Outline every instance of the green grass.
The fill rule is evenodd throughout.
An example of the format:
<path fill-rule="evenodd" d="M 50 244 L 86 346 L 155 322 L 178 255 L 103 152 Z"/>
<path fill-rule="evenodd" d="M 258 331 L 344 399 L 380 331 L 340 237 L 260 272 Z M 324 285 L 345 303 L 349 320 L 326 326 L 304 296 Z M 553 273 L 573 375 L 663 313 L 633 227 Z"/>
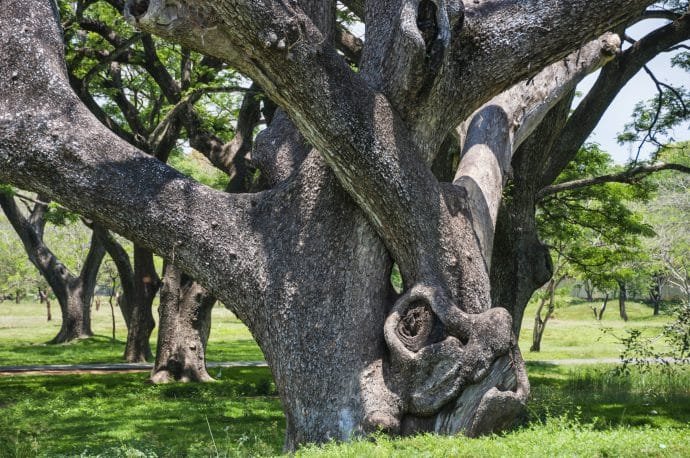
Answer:
<path fill-rule="evenodd" d="M 22 376 L 0 377 L 0 457 L 67 456 L 228 456 L 275 455 L 281 452 L 285 425 L 284 419 L 268 368 L 237 368 L 210 371 L 220 381 L 211 384 L 155 386 L 145 383 L 146 373 L 94 375 Z M 611 373 L 611 366 L 574 367 L 528 362 L 533 397 L 525 426 L 503 435 L 474 440 L 427 435 L 395 440 L 380 436 L 352 442 L 300 449 L 298 456 L 663 456 L 690 456 L 690 368 L 671 375 L 658 370 L 621 376 Z M 94 312 L 95 338 L 65 345 L 51 346 L 41 344 L 55 335 L 60 322 L 46 323 L 43 307 L 32 303 L 14 304 L 0 303 L 0 364 L 119 362 L 124 346 L 124 326 L 116 312 L 118 334 L 114 343 L 110 338 L 110 310 L 106 307 Z M 655 333 L 670 319 L 666 316 L 651 318 L 651 309 L 641 304 L 629 304 L 630 320 L 626 325 L 618 318 L 616 304 L 611 304 L 602 324 L 594 320 L 588 303 L 568 300 L 548 325 L 541 353 L 524 352 L 527 360 L 616 357 L 620 349 L 613 336 L 600 332 L 602 327 L 612 328 L 621 336 L 626 327 L 643 327 L 647 333 Z M 213 313 L 213 325 L 207 358 L 212 361 L 262 360 L 262 355 L 245 327 L 228 311 L 218 306 Z M 529 348 L 534 308 L 532 304 L 526 312 L 521 342 L 523 349 Z"/>
<path fill-rule="evenodd" d="M 223 369 L 219 382 L 200 385 L 148 385 L 141 374 L 18 376 L 0 378 L 0 457 L 69 456 L 260 456 L 280 454 L 285 424 L 269 371 L 265 368 Z M 473 440 L 425 435 L 402 439 L 391 439 L 380 435 L 348 444 L 330 444 L 323 447 L 305 447 L 296 456 L 380 457 L 386 456 L 687 456 L 690 451 L 690 369 L 684 369 L 671 378 L 660 372 L 616 376 L 605 366 L 570 369 L 566 367 L 530 364 L 533 392 L 528 421 L 524 426 L 506 434 Z"/>
<path fill-rule="evenodd" d="M 624 322 L 619 316 L 617 300 L 610 300 L 602 321 L 595 320 L 589 302 L 558 296 L 558 302 L 562 305 L 556 309 L 554 314 L 547 324 L 542 343 L 540 352 L 530 352 L 536 306 L 536 302 L 532 301 L 525 310 L 520 339 L 520 347 L 526 361 L 544 360 L 607 358 L 617 358 L 622 348 L 615 336 L 626 336 L 625 329 L 640 328 L 646 336 L 658 335 L 665 324 L 670 321 L 670 317 L 664 314 L 654 317 L 650 306 L 629 300 L 626 307 L 629 318 L 629 322 Z M 604 328 L 612 329 L 612 333 L 603 333 Z M 594 302 L 599 307 L 602 302 Z"/>
<path fill-rule="evenodd" d="M 232 445 L 239 456 L 249 449 L 269 454 L 279 453 L 283 438 L 284 420 L 268 368 L 234 368 L 224 370 L 217 383 L 180 385 L 153 385 L 144 383 L 142 374 L 74 375 L 50 376 L 21 376 L 0 378 L 0 456 L 49 456 L 85 454 L 89 456 L 103 454 L 121 456 L 134 449 L 160 456 L 175 456 L 191 453 L 203 456 L 213 452 L 213 440 Z"/>
<path fill-rule="evenodd" d="M 112 341 L 112 319 L 110 309 L 107 303 L 102 304 L 98 311 L 92 307 L 92 326 L 95 337 L 62 345 L 49 345 L 45 344 L 56 335 L 60 327 L 60 319 L 58 305 L 53 306 L 53 321 L 46 322 L 45 306 L 31 302 L 17 304 L 7 301 L 0 304 L 0 365 L 66 364 L 122 362 L 126 337 L 126 329 L 119 309 L 115 308 L 116 340 Z M 255 361 L 264 360 L 263 355 L 246 327 L 229 311 L 221 306 L 215 306 L 213 312 L 211 333 L 207 354 L 207 361 Z M 151 338 L 152 349 L 155 353 L 157 328 Z M 157 309 L 154 309 L 154 318 L 158 316 Z"/>
<path fill-rule="evenodd" d="M 110 310 L 106 302 L 97 311 L 93 307 L 92 316 L 95 338 L 57 346 L 44 344 L 57 334 L 60 324 L 59 310 L 52 311 L 55 318 L 52 322 L 46 322 L 44 306 L 31 302 L 25 302 L 18 305 L 7 301 L 0 304 L 0 365 L 101 363 L 122 362 L 126 335 L 126 330 L 119 310 L 115 309 L 116 327 L 116 341 L 111 340 L 112 324 Z M 619 336 L 625 335 L 624 329 L 643 328 L 645 335 L 656 335 L 669 320 L 669 316 L 663 315 L 653 318 L 651 307 L 630 300 L 628 304 L 629 321 L 625 324 L 618 316 L 617 301 L 611 300 L 601 323 L 593 318 L 589 303 L 575 299 L 558 297 L 561 307 L 557 308 L 545 331 L 541 353 L 529 352 L 536 303 L 530 303 L 525 312 L 520 342 L 524 357 L 527 361 L 591 358 L 617 358 L 622 347 L 613 334 L 601 332 L 603 328 L 609 328 Z M 207 356 L 208 361 L 252 361 L 263 360 L 263 355 L 245 326 L 230 312 L 222 306 L 216 306 L 213 311 L 212 327 Z M 155 329 L 150 342 L 155 352 L 157 334 Z M 157 308 L 153 314 L 157 318 Z"/>

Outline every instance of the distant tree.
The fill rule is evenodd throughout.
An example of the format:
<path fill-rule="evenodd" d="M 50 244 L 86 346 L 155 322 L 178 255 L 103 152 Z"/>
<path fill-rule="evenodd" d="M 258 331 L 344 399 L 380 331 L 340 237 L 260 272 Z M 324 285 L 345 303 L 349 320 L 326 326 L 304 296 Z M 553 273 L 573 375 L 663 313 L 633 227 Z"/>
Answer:
<path fill-rule="evenodd" d="M 122 139 L 205 184 L 234 191 L 246 189 L 252 181 L 253 174 L 246 156 L 258 118 L 258 93 L 241 87 L 233 71 L 216 59 L 202 56 L 183 47 L 165 42 L 148 34 L 136 31 L 124 21 L 117 8 L 122 9 L 121 2 L 104 1 L 76 2 L 59 1 L 65 34 L 66 58 L 71 85 L 84 103 L 98 119 Z M 97 232 L 117 267 L 121 280 L 123 292 L 119 302 L 128 330 L 124 359 L 130 362 L 146 361 L 153 357 L 149 344 L 149 338 L 155 325 L 151 305 L 163 282 L 154 267 L 152 251 L 134 243 L 132 257 L 105 228 L 97 227 Z M 194 328 L 184 328 L 189 319 L 202 320 L 207 315 L 189 316 L 195 309 L 186 309 L 185 304 L 169 303 L 175 295 L 165 294 L 159 306 L 160 320 L 159 342 L 168 342 L 158 346 L 159 351 L 167 346 L 185 347 L 184 339 L 194 333 Z M 245 93 L 250 107 L 249 121 L 233 130 L 232 126 L 242 100 L 233 93 Z M 208 159 L 205 164 L 181 151 L 183 142 L 204 152 Z M 170 362 L 160 352 L 156 357 L 156 367 L 185 365 L 169 354 Z M 198 351 L 201 358 L 189 364 L 194 367 L 204 367 L 203 346 Z M 197 378 L 204 381 L 209 378 L 204 369 Z M 162 276 L 178 284 L 182 279 L 172 280 L 170 272 Z M 209 160 L 217 169 L 209 172 Z M 187 374 L 184 379 L 195 379 Z"/>
<path fill-rule="evenodd" d="M 603 182 L 564 190 L 545 197 L 539 204 L 537 218 L 540 234 L 563 264 L 567 263 L 574 274 L 579 276 L 582 281 L 602 291 L 618 290 L 620 318 L 627 320 L 626 301 L 628 290 L 634 281 L 639 281 L 639 268 L 633 268 L 633 263 L 639 264 L 646 257 L 639 238 L 655 235 L 652 228 L 644 222 L 641 214 L 630 209 L 633 201 L 647 201 L 653 186 L 641 182 L 631 186 L 626 184 Z M 554 185 L 558 187 L 560 183 L 572 183 L 576 180 L 586 180 L 619 173 L 621 167 L 614 167 L 611 158 L 595 144 L 589 144 L 582 148 L 574 160 L 564 170 Z M 597 317 L 604 313 L 596 312 Z"/>
<path fill-rule="evenodd" d="M 648 241 L 648 249 L 654 262 L 653 267 L 659 276 L 658 281 L 664 281 L 678 289 L 682 293 L 684 302 L 690 303 L 690 230 L 688 230 L 688 221 L 690 221 L 690 174 L 666 172 L 660 175 L 647 178 L 657 189 L 654 197 L 646 207 L 647 222 L 652 225 L 657 235 Z M 690 165 L 690 143 L 682 143 L 667 146 L 658 154 L 665 160 L 671 160 Z"/>
<path fill-rule="evenodd" d="M 45 196 L 40 194 L 34 198 L 15 193 L 6 190 L 0 193 L 0 205 L 19 238 L 29 259 L 47 282 L 60 305 L 62 319 L 60 331 L 50 342 L 56 344 L 92 336 L 90 307 L 96 284 L 98 271 L 105 252 L 102 244 L 94 237 L 88 245 L 88 250 L 83 261 L 79 274 L 73 274 L 48 246 L 44 239 L 46 224 L 50 221 L 61 224 L 73 216 L 60 207 L 51 207 L 50 200 Z M 26 205 L 26 213 L 21 210 L 18 201 Z"/>

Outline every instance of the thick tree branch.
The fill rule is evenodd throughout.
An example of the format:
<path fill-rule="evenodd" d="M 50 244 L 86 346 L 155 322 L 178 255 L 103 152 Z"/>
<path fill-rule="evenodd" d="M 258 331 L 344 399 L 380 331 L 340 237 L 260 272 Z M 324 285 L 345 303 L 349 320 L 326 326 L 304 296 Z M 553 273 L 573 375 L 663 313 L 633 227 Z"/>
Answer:
<path fill-rule="evenodd" d="M 538 192 L 536 198 L 540 200 L 548 196 L 561 192 L 574 190 L 599 184 L 614 182 L 632 184 L 653 173 L 664 170 L 673 170 L 685 173 L 690 173 L 690 167 L 681 164 L 669 163 L 650 164 L 640 165 L 618 173 L 604 175 L 596 177 L 570 181 L 549 186 L 544 188 Z"/>
<path fill-rule="evenodd" d="M 445 135 L 489 99 L 514 84 L 535 74 L 547 65 L 573 51 L 588 41 L 639 14 L 652 1 L 600 2 L 593 9 L 588 1 L 490 1 L 478 3 L 467 2 L 463 20 L 458 13 L 458 1 L 437 2 L 448 12 L 450 38 L 439 67 L 421 86 L 415 85 L 412 77 L 421 73 L 429 62 L 425 59 L 399 59 L 401 39 L 410 48 L 415 42 L 420 52 L 425 43 L 414 23 L 414 12 L 409 9 L 418 3 L 404 0 L 389 0 L 384 2 L 371 2 L 367 25 L 367 38 L 362 63 L 362 74 L 374 88 L 383 92 L 401 115 L 412 127 L 415 138 L 427 162 L 432 161 Z M 464 81 L 471 82 L 471 91 L 463 86 Z"/>
<path fill-rule="evenodd" d="M 246 177 L 247 171 L 244 163 L 246 154 L 250 152 L 253 142 L 253 132 L 260 119 L 259 87 L 253 85 L 249 88 L 239 88 L 246 92 L 238 116 L 235 135 L 230 142 L 224 143 L 212 133 L 202 128 L 200 120 L 191 107 L 188 107 L 186 125 L 190 140 L 190 145 L 201 152 L 210 160 L 213 165 L 227 173 L 231 178 L 230 192 L 239 192 L 243 190 L 242 184 Z"/>
<path fill-rule="evenodd" d="M 598 123 L 610 104 L 624 86 L 647 63 L 660 53 L 690 37 L 690 14 L 685 14 L 681 18 L 650 33 L 636 42 L 629 48 L 621 53 L 613 60 L 603 68 L 593 87 L 577 107 L 569 119 L 552 151 L 550 158 L 543 166 L 544 172 L 539 184 L 542 187 L 550 185 L 554 181 L 561 171 L 572 159 Z"/>
<path fill-rule="evenodd" d="M 336 29 L 336 46 L 351 62 L 357 64 L 360 60 L 364 44 L 363 41 L 351 33 L 345 28 L 339 25 Z"/>
<path fill-rule="evenodd" d="M 80 102 L 71 90 L 64 65 L 61 35 L 51 2 L 35 0 L 29 5 L 24 2 L 10 2 L 0 12 L 0 49 L 5 60 L 0 69 L 0 94 L 3 110 L 0 114 L 0 179 L 23 188 L 46 194 L 87 217 L 114 229 L 131 240 L 171 256 L 188 272 L 212 289 L 223 290 L 226 302 L 242 305 L 259 303 L 256 296 L 264 289 L 257 274 L 257 261 L 262 259 L 261 243 L 252 232 L 249 212 L 257 196 L 232 196 L 212 190 L 187 178 L 153 158 L 133 148 L 104 127 Z"/>
<path fill-rule="evenodd" d="M 509 174 L 512 157 L 522 143 L 541 122 L 546 114 L 564 97 L 574 90 L 580 80 L 612 58 L 620 43 L 618 36 L 613 34 L 605 34 L 562 60 L 551 65 L 527 81 L 519 84 L 489 101 L 460 127 L 459 135 L 463 140 L 462 157 L 453 183 L 465 187 L 472 202 L 473 224 L 481 240 L 486 257 L 490 260 L 496 221 L 503 192 L 503 185 Z"/>

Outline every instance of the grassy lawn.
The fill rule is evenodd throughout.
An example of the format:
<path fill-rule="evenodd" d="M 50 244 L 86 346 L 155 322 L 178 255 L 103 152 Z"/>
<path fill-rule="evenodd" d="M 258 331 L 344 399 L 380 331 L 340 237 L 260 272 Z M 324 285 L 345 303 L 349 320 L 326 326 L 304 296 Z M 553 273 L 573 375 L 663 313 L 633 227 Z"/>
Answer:
<path fill-rule="evenodd" d="M 520 338 L 520 347 L 526 361 L 543 360 L 609 358 L 619 357 L 621 346 L 615 336 L 626 336 L 625 329 L 638 328 L 643 330 L 646 336 L 658 335 L 663 327 L 671 319 L 665 314 L 654 317 L 652 307 L 628 300 L 626 308 L 629 319 L 626 323 L 619 317 L 618 300 L 609 300 L 606 311 L 601 321 L 595 320 L 592 312 L 590 303 L 572 298 L 564 298 L 559 296 L 556 301 L 564 305 L 557 307 L 545 330 L 540 352 L 530 352 L 535 313 L 537 305 L 534 301 L 529 304 L 525 311 Z M 612 333 L 602 332 L 606 328 L 611 329 Z M 595 306 L 600 306 L 602 302 L 595 302 Z"/>
<path fill-rule="evenodd" d="M 60 329 L 60 316 L 57 304 L 53 306 L 53 321 L 46 322 L 45 306 L 31 302 L 24 302 L 18 305 L 10 301 L 0 302 L 0 365 L 62 364 L 122 362 L 126 337 L 126 329 L 119 309 L 115 307 L 116 340 L 112 341 L 112 317 L 109 305 L 105 301 L 98 310 L 92 307 L 92 326 L 96 337 L 62 345 L 45 345 Z M 229 311 L 220 305 L 213 309 L 212 327 L 207 356 L 208 361 L 254 361 L 263 360 L 263 355 L 245 326 Z M 151 338 L 152 349 L 155 353 L 157 327 Z M 153 315 L 157 319 L 157 308 Z"/>
<path fill-rule="evenodd" d="M 58 346 L 44 344 L 58 333 L 60 323 L 59 310 L 53 310 L 54 320 L 46 323 L 44 306 L 31 302 L 17 304 L 7 301 L 0 304 L 0 365 L 102 363 L 122 361 L 126 331 L 119 309 L 115 308 L 116 330 L 116 340 L 112 340 L 112 320 L 109 306 L 105 302 L 98 311 L 92 308 L 94 338 Z M 589 303 L 568 298 L 558 298 L 566 305 L 557 308 L 546 329 L 542 344 L 542 352 L 529 352 L 536 304 L 532 303 L 526 308 L 520 342 L 523 355 L 527 361 L 590 358 L 614 358 L 619 356 L 620 346 L 613 334 L 601 332 L 605 328 L 611 328 L 616 335 L 623 336 L 626 328 L 642 328 L 647 335 L 657 334 L 670 318 L 664 314 L 653 318 L 651 308 L 643 304 L 630 301 L 627 308 L 630 319 L 626 324 L 618 317 L 617 301 L 610 301 L 602 322 L 594 320 Z M 245 326 L 230 312 L 222 306 L 216 306 L 213 311 L 212 327 L 207 356 L 208 361 L 252 361 L 263 360 L 263 355 Z M 155 329 L 150 343 L 155 351 L 157 333 Z"/>
<path fill-rule="evenodd" d="M 0 457 L 58 456 L 258 456 L 280 454 L 285 424 L 269 371 L 265 368 L 224 369 L 218 382 L 204 385 L 173 385 L 155 386 L 143 383 L 141 374 L 18 376 L 0 378 Z M 332 444 L 325 447 L 309 447 L 299 451 L 298 456 L 558 456 L 687 456 L 690 451 L 690 369 L 668 378 L 663 373 L 616 376 L 605 366 L 570 368 L 530 364 L 533 387 L 533 399 L 526 425 L 507 434 L 472 440 L 460 437 L 444 438 L 428 435 L 396 440 L 380 437 L 347 444 Z"/>
<path fill-rule="evenodd" d="M 602 323 L 594 320 L 588 303 L 568 300 L 549 323 L 540 353 L 529 353 L 534 304 L 527 308 L 521 340 L 532 384 L 532 400 L 523 426 L 507 434 L 472 440 L 460 437 L 448 438 L 429 435 L 393 440 L 380 435 L 351 443 L 303 448 L 296 456 L 356 457 L 409 456 L 690 456 L 690 367 L 670 375 L 660 371 L 615 376 L 611 366 L 563 366 L 534 362 L 538 360 L 616 357 L 620 347 L 612 335 L 601 333 L 606 326 L 622 336 L 626 327 L 644 328 L 646 333 L 655 333 L 669 320 L 669 316 L 651 317 L 651 309 L 641 304 L 629 303 L 630 320 L 626 325 L 618 318 L 617 303 L 611 303 Z M 145 373 L 35 376 L 23 375 L 0 377 L 0 457 L 67 456 L 139 457 L 196 456 L 267 456 L 281 454 L 285 423 L 268 368 L 235 368 L 211 371 L 219 382 L 201 385 L 174 385 L 156 386 L 145 383 Z M 110 339 L 111 320 L 108 305 L 93 313 L 96 338 L 59 346 L 44 345 L 58 330 L 59 322 L 46 323 L 43 307 L 32 303 L 14 304 L 7 302 L 0 304 L 0 364 L 47 364 L 120 361 L 124 345 L 124 325 L 116 310 L 116 341 Z M 262 355 L 245 328 L 227 309 L 216 307 L 208 354 L 209 361 L 262 360 Z"/>

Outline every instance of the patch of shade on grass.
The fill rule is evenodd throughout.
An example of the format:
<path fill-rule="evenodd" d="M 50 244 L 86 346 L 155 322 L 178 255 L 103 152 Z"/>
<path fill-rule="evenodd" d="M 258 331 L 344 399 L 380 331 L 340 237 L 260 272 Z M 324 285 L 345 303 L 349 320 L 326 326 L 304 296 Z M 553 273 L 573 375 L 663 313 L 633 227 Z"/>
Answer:
<path fill-rule="evenodd" d="M 156 386 L 145 383 L 145 374 L 18 376 L 0 378 L 0 456 L 231 456 L 261 456 L 281 454 L 285 425 L 282 412 L 268 368 L 222 368 L 219 382 L 207 384 L 176 384 Z M 460 437 L 449 438 L 427 435 L 393 440 L 380 435 L 346 444 L 331 444 L 320 447 L 305 447 L 296 456 L 615 456 L 687 456 L 690 452 L 690 368 L 682 369 L 671 375 L 659 370 L 619 375 L 612 373 L 612 366 L 572 367 L 529 363 L 533 395 L 526 424 L 506 434 L 473 440 Z"/>

